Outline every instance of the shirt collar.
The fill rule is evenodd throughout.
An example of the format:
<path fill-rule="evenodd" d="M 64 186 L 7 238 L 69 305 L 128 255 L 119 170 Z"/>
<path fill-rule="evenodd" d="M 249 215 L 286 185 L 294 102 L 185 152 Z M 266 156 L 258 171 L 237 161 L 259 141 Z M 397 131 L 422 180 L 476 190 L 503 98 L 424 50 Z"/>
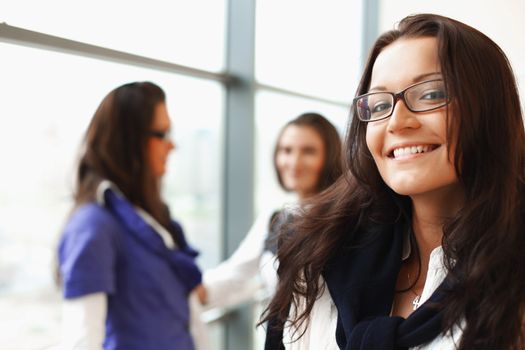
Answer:
<path fill-rule="evenodd" d="M 172 249 L 178 248 L 177 247 L 172 237 L 168 231 L 154 218 L 148 213 L 142 209 L 138 207 L 134 206 L 136 212 L 148 225 L 152 227 L 155 232 L 160 236 L 167 248 Z M 105 199 L 104 194 L 106 190 L 110 189 L 114 192 L 121 197 L 126 198 L 115 184 L 108 180 L 102 180 L 99 184 L 96 191 L 96 200 L 99 205 L 105 206 Z"/>

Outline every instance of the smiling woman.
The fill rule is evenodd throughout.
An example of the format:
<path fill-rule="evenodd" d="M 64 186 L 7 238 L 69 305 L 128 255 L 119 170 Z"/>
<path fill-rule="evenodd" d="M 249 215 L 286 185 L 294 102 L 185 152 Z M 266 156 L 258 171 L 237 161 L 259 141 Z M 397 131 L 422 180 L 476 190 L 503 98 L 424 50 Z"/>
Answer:
<path fill-rule="evenodd" d="M 325 117 L 316 113 L 304 113 L 290 121 L 282 128 L 277 140 L 274 151 L 274 170 L 280 185 L 283 189 L 297 194 L 300 206 L 309 198 L 321 192 L 331 185 L 341 174 L 342 169 L 341 156 L 341 142 L 336 129 Z M 294 215 L 286 208 L 272 208 L 259 216 L 232 256 L 216 267 L 205 272 L 203 284 L 208 292 L 207 307 L 227 306 L 238 305 L 261 294 L 265 297 L 273 295 L 277 282 L 275 269 L 279 265 L 275 258 L 278 227 Z"/>
<path fill-rule="evenodd" d="M 325 164 L 325 146 L 321 137 L 315 129 L 305 126 L 298 126 L 291 124 L 282 132 L 276 148 L 275 163 L 279 179 L 282 186 L 288 191 L 292 191 L 297 193 L 301 201 L 317 192 L 321 170 Z"/>
<path fill-rule="evenodd" d="M 408 16 L 399 23 L 399 27 L 380 36 L 373 46 L 352 107 L 352 118 L 346 140 L 346 175 L 321 195 L 305 202 L 302 212 L 281 234 L 279 286 L 266 314 L 269 324 L 266 349 L 394 349 L 524 349 L 525 281 L 525 132 L 515 80 L 507 58 L 495 43 L 475 29 L 452 19 L 432 14 Z"/>
<path fill-rule="evenodd" d="M 399 39 L 384 49 L 376 60 L 372 74 L 370 91 L 378 90 L 378 86 L 396 91 L 409 84 L 417 83 L 404 90 L 403 97 L 391 106 L 389 117 L 378 120 L 367 120 L 366 143 L 383 181 L 396 193 L 411 197 L 413 225 L 422 226 L 421 221 L 439 227 L 443 218 L 452 217 L 463 204 L 464 194 L 459 182 L 453 160 L 455 148 L 453 143 L 447 144 L 447 106 L 443 97 L 444 85 L 440 79 L 440 93 L 436 94 L 436 80 L 418 82 L 423 79 L 440 77 L 438 59 L 437 42 L 435 38 Z M 396 288 L 405 292 L 395 293 L 392 314 L 406 317 L 412 313 L 414 296 L 419 300 L 423 292 L 428 266 L 426 260 L 421 267 L 414 263 L 403 265 Z M 438 228 L 436 233 L 429 231 L 416 238 L 419 242 L 419 250 L 428 255 L 439 243 L 440 233 Z M 429 98 L 437 95 L 438 109 L 431 103 L 429 110 L 420 106 Z M 410 67 L 398 72 L 407 58 L 411 63 Z M 414 276 L 411 281 L 404 277 L 410 275 Z M 412 106 L 419 106 L 416 111 Z M 418 234 L 423 230 L 415 230 Z"/>

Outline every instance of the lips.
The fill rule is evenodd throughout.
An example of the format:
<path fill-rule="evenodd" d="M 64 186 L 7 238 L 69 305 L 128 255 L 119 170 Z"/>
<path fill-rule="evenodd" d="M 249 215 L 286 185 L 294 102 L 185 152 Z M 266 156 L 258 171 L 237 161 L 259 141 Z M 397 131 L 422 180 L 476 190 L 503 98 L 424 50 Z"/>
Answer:
<path fill-rule="evenodd" d="M 441 145 L 435 144 L 418 144 L 420 145 L 415 145 L 396 147 L 391 150 L 388 154 L 388 157 L 396 159 L 402 157 L 410 155 L 425 153 L 431 152 Z"/>

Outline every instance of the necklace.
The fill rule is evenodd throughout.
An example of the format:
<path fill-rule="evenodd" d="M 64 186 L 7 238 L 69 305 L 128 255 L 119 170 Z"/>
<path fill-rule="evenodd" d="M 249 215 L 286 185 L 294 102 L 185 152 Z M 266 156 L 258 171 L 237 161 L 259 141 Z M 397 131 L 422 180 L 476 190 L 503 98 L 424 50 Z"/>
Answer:
<path fill-rule="evenodd" d="M 416 310 L 421 304 L 421 295 L 415 292 L 412 285 L 411 287 L 410 276 L 410 275 L 407 271 L 407 277 L 410 288 L 410 290 L 415 296 L 416 297 L 412 300 L 413 310 Z"/>

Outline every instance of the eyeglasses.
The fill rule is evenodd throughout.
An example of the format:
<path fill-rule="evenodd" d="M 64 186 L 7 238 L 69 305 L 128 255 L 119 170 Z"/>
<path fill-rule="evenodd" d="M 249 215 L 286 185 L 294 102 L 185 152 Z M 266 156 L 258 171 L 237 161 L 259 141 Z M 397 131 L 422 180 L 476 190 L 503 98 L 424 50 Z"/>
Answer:
<path fill-rule="evenodd" d="M 403 100 L 407 108 L 412 112 L 424 112 L 434 110 L 443 107 L 449 102 L 444 83 L 442 79 L 435 79 L 414 84 L 397 93 L 387 92 L 375 92 L 369 93 L 356 97 L 353 102 L 357 112 L 357 117 L 364 122 L 372 122 L 382 120 L 391 116 L 396 104 L 399 100 Z"/>
<path fill-rule="evenodd" d="M 171 134 L 171 130 L 162 131 L 158 130 L 151 130 L 148 132 L 149 136 L 154 137 L 166 142 L 170 142 L 172 139 Z"/>

